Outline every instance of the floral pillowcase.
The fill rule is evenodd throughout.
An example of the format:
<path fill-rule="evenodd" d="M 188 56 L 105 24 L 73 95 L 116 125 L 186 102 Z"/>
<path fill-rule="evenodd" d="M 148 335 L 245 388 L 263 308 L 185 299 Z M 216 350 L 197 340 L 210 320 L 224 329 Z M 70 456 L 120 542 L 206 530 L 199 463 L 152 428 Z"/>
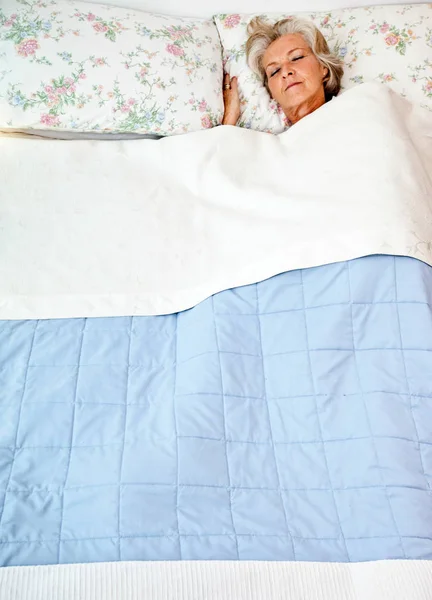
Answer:
<path fill-rule="evenodd" d="M 156 15 L 85 2 L 60 0 L 2 0 L 0 10 L 0 130 L 55 130 L 59 132 L 85 132 L 172 135 L 209 128 L 220 123 L 223 115 L 221 46 L 214 22 Z"/>
<path fill-rule="evenodd" d="M 382 6 L 344 9 L 310 14 L 302 13 L 296 15 L 313 21 L 327 39 L 330 47 L 337 50 L 345 65 L 342 83 L 342 91 L 364 82 L 375 81 L 385 83 L 410 100 L 432 111 L 432 4 L 416 4 L 412 5 Z M 275 133 L 281 133 L 287 126 L 284 116 L 277 104 L 272 101 L 263 85 L 247 64 L 245 53 L 245 45 L 247 38 L 247 27 L 252 18 L 257 15 L 222 14 L 214 17 L 224 47 L 224 62 L 226 70 L 232 76 L 238 76 L 242 110 L 239 125 L 248 128 Z M 293 14 L 261 15 L 270 23 Z"/>

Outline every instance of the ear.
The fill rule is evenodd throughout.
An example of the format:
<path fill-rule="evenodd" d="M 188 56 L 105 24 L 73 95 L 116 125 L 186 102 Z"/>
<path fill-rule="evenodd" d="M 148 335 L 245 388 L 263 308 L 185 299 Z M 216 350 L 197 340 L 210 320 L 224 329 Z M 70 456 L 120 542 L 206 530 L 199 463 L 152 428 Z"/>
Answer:
<path fill-rule="evenodd" d="M 323 81 L 325 81 L 329 79 L 329 69 L 327 67 L 323 66 L 322 68 L 323 76 Z"/>

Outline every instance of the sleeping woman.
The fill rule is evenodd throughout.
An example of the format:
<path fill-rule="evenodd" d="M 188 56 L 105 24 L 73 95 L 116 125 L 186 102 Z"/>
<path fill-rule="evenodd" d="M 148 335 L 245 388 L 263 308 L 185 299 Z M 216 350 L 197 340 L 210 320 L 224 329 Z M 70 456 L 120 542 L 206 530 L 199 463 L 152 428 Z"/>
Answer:
<path fill-rule="evenodd" d="M 248 62 L 253 71 L 258 74 L 273 99 L 279 104 L 291 125 L 317 109 L 339 93 L 341 80 L 343 73 L 342 61 L 331 52 L 323 35 L 311 22 L 297 18 L 283 19 L 271 26 L 257 17 L 250 24 L 248 30 L 249 36 L 246 46 L 246 51 Z M 236 125 L 240 115 L 240 103 L 236 76 L 231 78 L 228 74 L 224 74 L 224 125 Z"/>

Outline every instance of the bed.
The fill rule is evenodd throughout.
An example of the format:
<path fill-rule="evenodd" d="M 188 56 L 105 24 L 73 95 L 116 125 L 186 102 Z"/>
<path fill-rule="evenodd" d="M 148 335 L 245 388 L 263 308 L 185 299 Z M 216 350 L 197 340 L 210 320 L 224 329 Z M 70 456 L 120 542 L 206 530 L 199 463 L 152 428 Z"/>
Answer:
<path fill-rule="evenodd" d="M 432 587 L 432 120 L 427 106 L 417 107 L 379 83 L 354 87 L 279 137 L 243 128 L 220 127 L 161 139 L 53 140 L 6 130 L 1 134 L 0 269 L 0 599 L 72 599 L 299 598 L 359 600 L 377 598 L 426 600 Z M 124 0 L 125 6 L 202 18 L 233 7 L 174 6 Z M 287 193 L 285 177 L 279 177 L 289 158 L 291 171 Z M 250 13 L 261 8 L 237 2 L 237 10 Z M 336 9 L 315 3 L 309 10 Z M 278 1 L 268 12 L 282 9 Z"/>

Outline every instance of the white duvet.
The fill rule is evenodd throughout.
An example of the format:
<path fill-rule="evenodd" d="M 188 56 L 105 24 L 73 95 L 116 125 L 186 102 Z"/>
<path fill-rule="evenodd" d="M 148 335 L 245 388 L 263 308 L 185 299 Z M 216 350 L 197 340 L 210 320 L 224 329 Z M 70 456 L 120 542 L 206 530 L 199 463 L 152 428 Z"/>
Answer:
<path fill-rule="evenodd" d="M 5 135 L 0 137 L 0 319 L 10 319 L 163 314 L 187 309 L 215 292 L 264 279 L 281 272 L 379 253 L 414 256 L 432 265 L 432 117 L 425 111 L 418 111 L 382 84 L 366 84 L 350 90 L 313 113 L 278 137 L 228 126 L 156 141 L 144 140 L 121 142 L 57 141 Z"/>

